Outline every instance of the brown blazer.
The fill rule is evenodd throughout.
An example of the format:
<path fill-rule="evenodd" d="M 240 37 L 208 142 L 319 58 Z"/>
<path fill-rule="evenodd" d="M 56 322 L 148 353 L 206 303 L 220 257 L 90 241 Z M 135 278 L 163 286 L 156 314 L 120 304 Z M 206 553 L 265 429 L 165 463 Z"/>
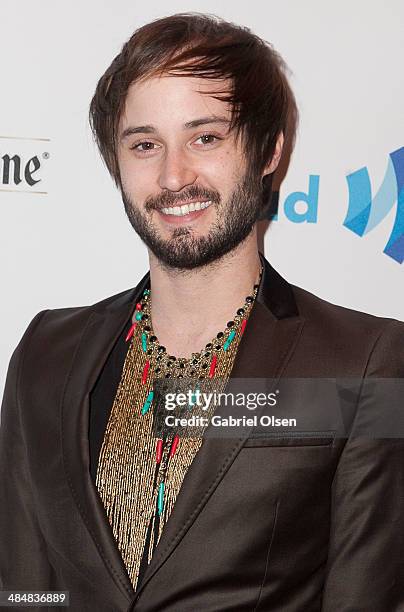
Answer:
<path fill-rule="evenodd" d="M 366 404 L 358 391 L 349 438 L 336 437 L 335 430 L 266 437 L 247 427 L 240 436 L 230 439 L 206 438 L 189 470 L 153 558 L 135 595 L 89 471 L 88 411 L 89 395 L 112 347 L 130 319 L 137 298 L 150 281 L 147 273 L 138 286 L 90 306 L 45 310 L 35 316 L 11 357 L 2 406 L 0 436 L 0 588 L 4 590 L 69 590 L 71 612 L 247 612 L 258 611 L 295 612 L 395 612 L 404 611 L 404 445 L 401 439 L 365 440 L 352 436 L 353 424 L 366 417 Z M 390 319 L 375 317 L 330 304 L 300 288 L 288 284 L 263 257 L 264 271 L 261 286 L 240 346 L 231 377 L 271 379 L 278 382 L 290 378 L 381 377 L 404 378 L 404 323 Z M 302 395 L 299 408 L 303 415 L 309 402 Z M 326 418 L 330 409 L 326 401 L 322 411 Z"/>

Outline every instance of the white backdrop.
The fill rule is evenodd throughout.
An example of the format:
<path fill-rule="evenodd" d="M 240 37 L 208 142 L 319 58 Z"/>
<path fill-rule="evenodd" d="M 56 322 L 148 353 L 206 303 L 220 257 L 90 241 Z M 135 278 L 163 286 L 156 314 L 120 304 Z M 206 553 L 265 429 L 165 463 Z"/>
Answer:
<path fill-rule="evenodd" d="M 0 388 L 2 392 L 9 358 L 31 318 L 44 308 L 86 305 L 135 285 L 147 269 L 146 251 L 128 222 L 119 195 L 98 156 L 87 121 L 88 107 L 98 79 L 135 28 L 155 18 L 182 11 L 209 12 L 246 26 L 270 42 L 281 53 L 292 71 L 291 81 L 300 110 L 300 127 L 295 152 L 281 189 L 279 217 L 265 234 L 265 255 L 287 279 L 333 302 L 370 313 L 404 319 L 404 265 L 383 252 L 395 222 L 396 204 L 373 230 L 361 238 L 343 225 L 348 206 L 348 187 L 346 176 L 364 167 L 368 169 L 373 196 L 383 181 L 390 153 L 404 147 L 404 81 L 402 77 L 404 3 L 399 0 L 369 3 L 364 0 L 332 2 L 317 0 L 265 0 L 222 2 L 207 0 L 181 2 L 110 0 L 60 1 L 2 0 L 0 20 L 1 76 L 0 121 L 0 193 L 2 282 L 0 368 Z M 317 223 L 294 223 L 284 214 L 284 200 L 294 191 L 308 192 L 310 175 L 319 178 L 318 205 Z M 20 155 L 23 175 L 18 185 L 6 177 L 4 156 Z M 23 173 L 26 163 L 33 157 L 38 158 L 27 167 L 27 177 L 40 182 L 30 185 Z M 304 212 L 305 203 L 297 202 L 294 210 Z"/>

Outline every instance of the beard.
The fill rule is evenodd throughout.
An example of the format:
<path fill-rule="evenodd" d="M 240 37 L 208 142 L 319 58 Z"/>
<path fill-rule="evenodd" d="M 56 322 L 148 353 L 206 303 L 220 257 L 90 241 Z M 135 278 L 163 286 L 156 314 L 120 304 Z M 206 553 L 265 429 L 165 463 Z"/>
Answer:
<path fill-rule="evenodd" d="M 128 194 L 121 188 L 122 197 L 126 213 L 133 228 L 148 248 L 165 268 L 181 270 L 190 270 L 204 266 L 218 260 L 238 246 L 251 232 L 260 215 L 262 205 L 263 189 L 261 177 L 247 173 L 241 182 L 236 185 L 227 202 L 222 202 L 218 192 L 192 186 L 179 197 L 171 191 L 156 198 L 147 198 L 143 212 L 132 202 Z M 167 239 L 162 238 L 149 216 L 150 210 L 160 210 L 166 206 L 180 204 L 185 200 L 191 198 L 195 201 L 204 201 L 211 200 L 216 207 L 216 219 L 206 236 L 195 236 L 192 226 L 182 226 L 173 229 L 171 237 Z"/>

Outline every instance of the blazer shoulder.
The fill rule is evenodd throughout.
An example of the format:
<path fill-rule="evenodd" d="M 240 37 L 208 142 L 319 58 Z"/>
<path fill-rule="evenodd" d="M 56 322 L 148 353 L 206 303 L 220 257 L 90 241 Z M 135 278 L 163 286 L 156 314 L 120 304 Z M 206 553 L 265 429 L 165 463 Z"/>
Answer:
<path fill-rule="evenodd" d="M 392 318 L 378 316 L 334 304 L 294 285 L 291 285 L 299 312 L 305 321 L 303 347 L 312 354 L 313 360 L 317 359 L 319 368 L 331 363 L 330 371 L 346 372 L 351 375 L 404 376 L 404 322 Z"/>
<path fill-rule="evenodd" d="M 129 306 L 133 299 L 135 294 L 135 289 L 131 288 L 116 294 L 109 296 L 89 305 L 54 308 L 42 311 L 42 315 L 40 329 L 50 331 L 56 331 L 59 329 L 64 332 L 67 328 L 78 329 L 82 328 L 93 315 L 97 313 L 102 314 L 112 313 L 121 307 Z"/>
<path fill-rule="evenodd" d="M 84 306 L 77 306 L 47 309 L 37 313 L 28 326 L 16 350 L 24 343 L 25 359 L 42 361 L 45 357 L 49 358 L 61 351 L 68 355 L 77 344 L 87 325 L 92 319 L 94 315 L 112 315 L 122 309 L 129 308 L 136 296 L 136 288 L 132 288 L 107 297 L 92 304 Z"/>
<path fill-rule="evenodd" d="M 342 332 L 350 333 L 354 332 L 359 333 L 380 333 L 387 327 L 392 327 L 402 332 L 404 331 L 404 322 L 398 320 L 390 317 L 379 316 L 332 303 L 298 286 L 291 285 L 292 290 L 295 297 L 300 315 L 304 317 L 306 321 L 338 328 L 340 334 Z"/>
<path fill-rule="evenodd" d="M 131 305 L 136 297 L 136 287 L 107 297 L 89 305 L 47 309 L 41 311 L 35 315 L 27 327 L 11 357 L 10 368 L 14 372 L 16 383 L 20 388 L 27 388 L 27 380 L 31 390 L 38 380 L 38 387 L 43 387 L 43 380 L 47 380 L 52 375 L 52 383 L 56 386 L 57 380 L 61 380 L 72 360 L 88 325 L 92 325 L 96 319 L 100 322 L 111 316 L 112 322 L 115 317 L 119 318 L 126 310 L 130 314 Z"/>

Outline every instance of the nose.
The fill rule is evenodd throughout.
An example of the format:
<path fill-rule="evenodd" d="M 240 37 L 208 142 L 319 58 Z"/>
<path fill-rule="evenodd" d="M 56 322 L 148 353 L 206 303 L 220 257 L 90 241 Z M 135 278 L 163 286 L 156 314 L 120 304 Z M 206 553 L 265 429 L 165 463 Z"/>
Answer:
<path fill-rule="evenodd" d="M 186 152 L 180 149 L 171 149 L 173 150 L 167 151 L 162 162 L 159 179 L 159 185 L 161 189 L 166 189 L 172 191 L 179 191 L 185 187 L 194 183 L 197 177 L 197 174 L 188 157 Z"/>

